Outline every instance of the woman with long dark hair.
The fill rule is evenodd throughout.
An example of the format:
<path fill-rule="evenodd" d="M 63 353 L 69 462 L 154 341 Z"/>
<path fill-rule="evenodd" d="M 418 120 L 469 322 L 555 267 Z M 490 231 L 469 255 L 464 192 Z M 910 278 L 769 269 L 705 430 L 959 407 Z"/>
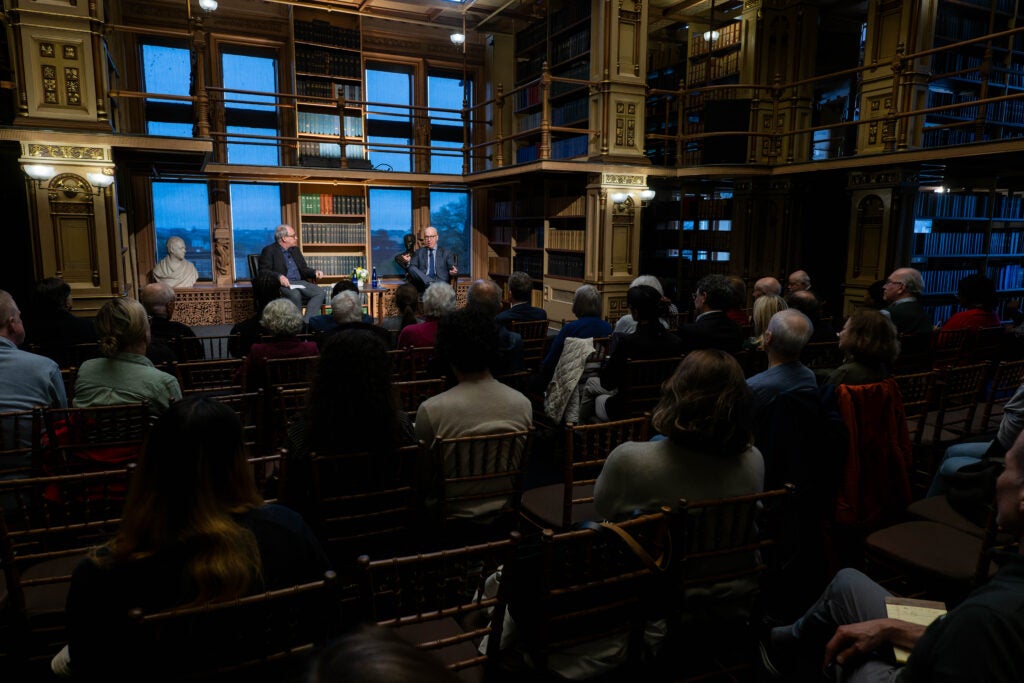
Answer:
<path fill-rule="evenodd" d="M 116 536 L 79 564 L 73 575 L 67 602 L 70 654 L 74 676 L 83 680 L 117 679 L 117 669 L 133 658 L 125 650 L 129 610 L 136 608 L 149 612 L 180 606 L 226 601 L 257 592 L 321 579 L 329 564 L 319 545 L 298 514 L 282 506 L 265 504 L 255 488 L 251 466 L 246 459 L 241 422 L 230 408 L 204 396 L 173 403 L 152 428 L 128 494 L 119 531 Z"/>

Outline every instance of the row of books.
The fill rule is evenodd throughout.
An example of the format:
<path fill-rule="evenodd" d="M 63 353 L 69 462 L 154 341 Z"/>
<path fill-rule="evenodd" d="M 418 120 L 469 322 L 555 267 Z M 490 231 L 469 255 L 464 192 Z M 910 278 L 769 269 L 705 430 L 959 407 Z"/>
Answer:
<path fill-rule="evenodd" d="M 558 39 L 551 48 L 551 64 L 557 64 L 588 53 L 590 49 L 590 31 L 589 26 L 578 32 L 562 38 Z"/>
<path fill-rule="evenodd" d="M 588 81 L 590 77 L 590 65 L 588 60 L 575 62 L 567 67 L 558 69 L 551 74 L 555 78 L 562 78 Z M 558 81 L 553 79 L 550 88 L 551 97 L 557 97 L 568 92 L 581 88 L 581 84 L 572 82 L 566 82 Z"/>
<path fill-rule="evenodd" d="M 302 240 L 304 244 L 337 244 L 366 243 L 366 224 L 362 222 L 354 223 L 349 222 L 331 223 L 316 223 L 302 223 Z"/>
<path fill-rule="evenodd" d="M 547 236 L 547 248 L 552 249 L 574 250 L 583 251 L 585 244 L 585 230 L 581 229 L 576 230 L 550 229 Z"/>
<path fill-rule="evenodd" d="M 542 279 L 543 275 L 543 257 L 539 254 L 516 254 L 514 261 L 514 270 L 525 272 L 535 279 Z"/>
<path fill-rule="evenodd" d="M 936 130 L 930 130 L 926 128 L 922 137 L 922 143 L 924 147 L 932 147 L 951 146 L 967 144 L 975 141 L 976 137 L 973 128 L 947 128 Z M 983 134 L 982 140 L 987 139 Z"/>
<path fill-rule="evenodd" d="M 298 141 L 299 161 L 300 166 L 331 167 L 340 167 L 341 151 L 341 144 L 332 142 L 322 142 L 306 140 Z M 360 144 L 345 145 L 346 158 L 350 160 L 365 160 L 365 148 Z"/>
<path fill-rule="evenodd" d="M 511 244 L 512 228 L 510 225 L 499 225 L 497 226 L 492 226 L 490 240 L 492 243 L 505 244 Z"/>
<path fill-rule="evenodd" d="M 578 255 L 566 254 L 548 254 L 548 273 L 553 276 L 560 276 L 583 279 L 584 275 L 584 257 L 582 254 Z"/>
<path fill-rule="evenodd" d="M 541 19 L 532 23 L 522 30 L 517 32 L 515 36 L 515 51 L 520 52 L 527 48 L 540 44 L 547 38 L 547 30 L 548 28 L 546 19 Z"/>
<path fill-rule="evenodd" d="M 981 253 L 984 247 L 984 234 L 980 233 L 956 232 L 941 232 L 921 235 L 918 253 L 926 256 L 960 254 L 974 254 Z"/>
<path fill-rule="evenodd" d="M 365 197 L 357 195 L 319 194 L 310 194 L 302 193 L 300 197 L 300 211 L 304 214 L 327 214 L 360 215 L 365 214 L 366 204 Z"/>
<path fill-rule="evenodd" d="M 538 110 L 530 114 L 524 115 L 519 117 L 516 123 L 517 132 L 521 132 L 531 130 L 540 127 L 542 116 L 542 111 Z"/>
<path fill-rule="evenodd" d="M 995 203 L 990 207 L 990 194 L 940 193 L 923 191 L 918 193 L 915 203 L 915 215 L 919 217 L 974 218 L 986 219 L 990 213 L 997 219 L 1011 219 L 1024 218 L 1024 201 L 1021 196 L 997 194 L 991 199 Z"/>
<path fill-rule="evenodd" d="M 535 143 L 533 144 L 525 145 L 521 146 L 516 149 L 516 163 L 518 164 L 525 163 L 539 159 L 539 146 Z"/>
<path fill-rule="evenodd" d="M 1024 251 L 1024 233 L 1020 232 L 996 232 L 991 235 L 990 242 L 989 253 L 996 254 L 1018 254 Z"/>
<path fill-rule="evenodd" d="M 329 75 L 355 79 L 359 79 L 361 75 L 361 59 L 360 54 L 340 53 L 321 48 L 305 47 L 296 47 L 295 64 L 296 71 L 300 72 Z"/>
<path fill-rule="evenodd" d="M 297 19 L 294 23 L 295 39 L 301 41 L 306 41 L 332 45 L 342 48 L 360 50 L 360 31 L 356 29 L 337 26 L 321 20 L 303 21 Z"/>
<path fill-rule="evenodd" d="M 516 72 L 516 83 L 518 84 L 539 77 L 546 59 L 545 55 L 539 54 L 523 62 L 518 62 Z"/>
<path fill-rule="evenodd" d="M 515 110 L 518 111 L 528 107 L 536 105 L 540 103 L 540 84 L 533 84 L 523 89 L 518 91 L 514 94 L 515 106 Z"/>
<path fill-rule="evenodd" d="M 552 13 L 551 18 L 551 33 L 554 34 L 573 24 L 577 23 L 590 16 L 590 3 L 584 2 L 568 2 L 560 9 Z"/>
<path fill-rule="evenodd" d="M 365 268 L 366 261 L 365 257 L 360 255 L 344 256 L 330 256 L 306 255 L 305 259 L 309 267 L 323 272 L 325 276 L 340 276 L 349 275 L 356 268 Z"/>
<path fill-rule="evenodd" d="M 956 40 L 964 40 L 984 35 L 989 32 L 988 27 L 989 23 L 988 18 L 969 16 L 961 12 L 955 12 L 942 5 L 936 18 L 935 27 L 935 35 L 950 38 Z"/>
<path fill-rule="evenodd" d="M 551 197 L 548 201 L 548 214 L 553 217 L 576 217 L 585 215 L 586 207 L 586 199 L 585 195 L 573 195 L 575 196 Z"/>
<path fill-rule="evenodd" d="M 941 293 L 955 293 L 960 280 L 968 276 L 978 274 L 977 268 L 968 268 L 966 269 L 958 269 L 926 270 L 921 272 L 924 283 L 926 293 L 936 294 Z"/>
<path fill-rule="evenodd" d="M 501 273 L 506 274 L 510 273 L 511 261 L 510 257 L 490 256 L 488 259 L 488 273 Z"/>
<path fill-rule="evenodd" d="M 692 84 L 698 84 L 722 79 L 739 73 L 740 52 L 732 52 L 723 56 L 694 63 L 688 68 L 686 82 Z"/>
<path fill-rule="evenodd" d="M 492 204 L 491 217 L 497 219 L 515 218 L 527 216 L 542 216 L 544 212 L 543 203 L 543 198 L 540 196 L 532 196 L 526 199 L 522 199 L 502 201 L 494 201 Z"/>
<path fill-rule="evenodd" d="M 583 120 L 588 118 L 589 106 L 589 101 L 587 97 L 581 97 L 552 108 L 551 113 L 551 121 L 552 125 L 559 126 Z"/>
<path fill-rule="evenodd" d="M 588 135 L 584 134 L 553 141 L 551 145 L 551 159 L 564 159 L 587 155 L 589 149 L 588 144 L 589 142 Z"/>
<path fill-rule="evenodd" d="M 998 290 L 1017 289 L 1024 288 L 1024 266 L 1017 264 L 1000 266 L 993 266 L 988 269 L 988 277 L 994 281 Z"/>
<path fill-rule="evenodd" d="M 712 49 L 716 50 L 733 46 L 740 43 L 741 31 L 741 22 L 732 22 L 714 29 L 717 37 L 709 41 L 704 38 L 703 32 L 693 36 L 689 42 L 688 47 L 690 57 L 696 57 L 706 54 Z"/>
<path fill-rule="evenodd" d="M 514 235 L 516 239 L 516 248 L 542 249 L 545 245 L 544 228 L 538 227 L 533 229 L 521 227 L 515 230 Z"/>
<path fill-rule="evenodd" d="M 329 99 L 336 99 L 340 96 L 347 102 L 362 101 L 362 93 L 361 84 L 355 83 L 337 83 L 327 80 L 313 79 L 298 77 L 296 81 L 296 94 L 300 96 L 315 97 Z"/>
<path fill-rule="evenodd" d="M 307 112 L 299 112 L 297 117 L 298 133 L 303 133 L 323 135 L 338 135 L 342 133 L 341 119 L 338 115 Z M 344 137 L 362 137 L 363 129 L 361 117 L 351 116 L 344 116 Z"/>

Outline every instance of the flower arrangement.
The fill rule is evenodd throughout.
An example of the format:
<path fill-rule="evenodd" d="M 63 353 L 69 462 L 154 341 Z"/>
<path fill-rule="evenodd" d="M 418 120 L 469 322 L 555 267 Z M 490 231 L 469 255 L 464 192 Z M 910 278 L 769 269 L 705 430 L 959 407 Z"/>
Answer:
<path fill-rule="evenodd" d="M 364 286 L 369 280 L 370 274 L 368 270 L 364 268 L 357 268 L 354 270 L 355 280 L 359 286 Z"/>

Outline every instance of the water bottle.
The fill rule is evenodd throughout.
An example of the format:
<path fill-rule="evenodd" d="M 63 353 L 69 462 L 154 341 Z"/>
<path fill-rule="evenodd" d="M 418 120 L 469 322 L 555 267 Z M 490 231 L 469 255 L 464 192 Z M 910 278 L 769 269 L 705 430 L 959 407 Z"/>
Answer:
<path fill-rule="evenodd" d="M 357 269 L 353 268 L 351 279 L 352 283 L 358 286 L 358 280 Z"/>
<path fill-rule="evenodd" d="M 378 277 L 375 265 L 372 269 L 371 282 L 371 288 L 376 289 L 378 288 Z"/>

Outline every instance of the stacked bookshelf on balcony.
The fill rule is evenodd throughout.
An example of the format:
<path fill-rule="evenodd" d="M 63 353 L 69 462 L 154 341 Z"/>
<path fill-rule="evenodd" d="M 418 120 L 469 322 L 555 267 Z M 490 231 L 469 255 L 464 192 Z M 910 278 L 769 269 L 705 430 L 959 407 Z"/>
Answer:
<path fill-rule="evenodd" d="M 1024 47 L 1019 35 L 984 41 L 935 54 L 932 58 L 927 107 L 960 104 L 964 106 L 926 115 L 922 143 L 925 147 L 952 145 L 1023 136 L 1024 132 L 1024 100 L 1009 100 L 982 105 L 975 104 L 980 98 L 1005 96 L 1024 91 Z M 1024 5 L 1014 0 L 943 0 L 939 5 L 935 20 L 934 47 L 940 47 L 1011 29 L 1024 23 Z M 986 50 L 990 50 L 990 59 L 986 60 Z"/>
<path fill-rule="evenodd" d="M 539 159 L 540 148 L 542 108 L 540 80 L 545 62 L 552 77 L 585 81 L 590 80 L 591 9 L 588 1 L 565 0 L 545 17 L 531 24 L 517 33 L 515 38 L 516 64 L 516 87 L 528 86 L 514 93 L 516 163 L 525 163 Z M 589 148 L 589 89 L 587 84 L 554 80 L 549 91 L 550 126 L 567 129 L 551 132 L 551 159 L 563 159 L 586 156 Z"/>
<path fill-rule="evenodd" d="M 973 274 L 983 274 L 994 282 L 999 300 L 1018 298 L 1024 291 L 1024 266 L 1020 257 L 1024 250 L 1024 194 L 986 190 L 937 193 L 923 187 L 916 198 L 914 226 L 910 248 L 910 264 L 921 272 L 924 280 L 926 307 L 931 310 L 935 324 L 940 325 L 958 310 L 955 303 L 959 279 Z"/>
<path fill-rule="evenodd" d="M 301 217 L 299 232 L 300 245 L 308 265 L 323 272 L 327 282 L 333 282 L 350 276 L 353 269 L 357 267 L 370 268 L 367 251 L 368 236 L 366 199 L 362 186 L 343 187 L 316 185 L 301 185 L 300 189 L 299 206 Z"/>
<path fill-rule="evenodd" d="M 363 100 L 361 37 L 358 20 L 343 16 L 332 16 L 332 23 L 321 19 L 324 14 L 295 9 L 294 16 L 295 90 L 297 97 L 296 117 L 298 140 L 298 162 L 299 166 L 338 168 L 344 164 L 349 167 L 366 168 L 368 164 L 365 150 L 363 112 L 358 103 Z"/>
<path fill-rule="evenodd" d="M 734 97 L 733 92 L 726 90 L 696 91 L 697 87 L 736 84 L 740 79 L 740 62 L 742 46 L 740 22 L 732 21 L 720 26 L 714 26 L 691 23 L 688 43 L 687 66 L 685 80 L 689 93 L 684 102 L 684 131 L 688 136 L 716 130 L 729 129 L 732 122 L 727 115 L 733 112 L 731 104 L 719 109 L 717 103 Z M 725 160 L 717 158 L 718 154 L 713 152 L 705 153 L 708 142 L 692 140 L 685 144 L 683 153 L 685 164 L 718 163 Z M 747 130 L 747 122 L 736 121 L 738 130 Z M 720 138 L 710 144 L 718 145 Z"/>
<path fill-rule="evenodd" d="M 673 43 L 660 43 L 658 48 L 649 50 L 648 59 L 647 84 L 650 89 L 645 108 L 645 121 L 647 136 L 646 155 L 655 165 L 676 166 L 676 142 L 672 140 L 651 139 L 650 134 L 674 136 L 679 133 L 679 117 L 680 99 L 678 95 L 671 95 L 652 91 L 678 91 L 685 83 L 687 65 L 685 59 L 686 43 Z"/>

